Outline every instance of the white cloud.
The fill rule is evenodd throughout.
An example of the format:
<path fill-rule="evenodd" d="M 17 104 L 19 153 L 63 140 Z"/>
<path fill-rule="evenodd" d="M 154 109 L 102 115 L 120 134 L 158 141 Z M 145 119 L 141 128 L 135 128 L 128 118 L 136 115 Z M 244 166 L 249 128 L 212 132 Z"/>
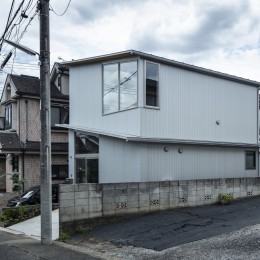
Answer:
<path fill-rule="evenodd" d="M 260 2 L 256 0 L 245 1 L 241 0 L 218 1 L 212 0 L 185 0 L 181 1 L 163 0 L 147 0 L 143 1 L 131 0 L 90 0 L 86 1 L 80 0 L 72 1 L 67 11 L 63 16 L 57 16 L 51 11 L 50 27 L 51 37 L 51 63 L 57 60 L 59 56 L 66 60 L 75 59 L 130 49 L 134 49 L 208 68 L 260 81 L 260 75 L 257 70 L 260 66 L 260 29 L 260 19 L 259 15 L 260 7 Z M 39 22 L 37 16 L 34 20 L 21 41 L 21 43 L 35 50 L 39 50 Z M 2 0 L 0 14 L 0 33 L 4 31 L 6 21 L 11 4 L 9 0 Z M 66 8 L 68 1 L 50 1 L 52 7 L 56 13 L 62 13 Z M 36 58 L 28 57 L 17 52 L 16 61 L 27 63 L 37 63 Z M 17 68 L 13 70 L 17 73 L 36 75 L 37 71 L 20 70 Z M 7 54 L 10 48 L 5 46 L 3 54 Z M 0 78 L 0 86 L 4 80 L 3 74 Z M 4 59 L 0 55 L 0 62 Z M 5 71 L 10 72 L 7 66 Z"/>

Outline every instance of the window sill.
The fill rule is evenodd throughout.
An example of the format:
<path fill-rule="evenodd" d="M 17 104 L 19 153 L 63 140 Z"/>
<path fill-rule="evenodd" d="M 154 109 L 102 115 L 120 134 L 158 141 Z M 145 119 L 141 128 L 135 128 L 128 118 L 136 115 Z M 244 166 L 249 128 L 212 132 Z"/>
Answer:
<path fill-rule="evenodd" d="M 144 108 L 151 109 L 160 110 L 160 107 L 154 106 L 149 106 L 145 105 Z"/>

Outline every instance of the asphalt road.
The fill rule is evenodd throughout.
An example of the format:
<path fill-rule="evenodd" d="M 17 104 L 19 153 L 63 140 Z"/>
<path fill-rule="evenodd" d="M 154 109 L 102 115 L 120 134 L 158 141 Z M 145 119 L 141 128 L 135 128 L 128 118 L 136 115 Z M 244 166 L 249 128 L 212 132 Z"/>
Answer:
<path fill-rule="evenodd" d="M 131 246 L 138 247 L 160 251 L 187 243 L 213 237 L 256 224 L 260 224 L 260 197 L 252 198 L 234 202 L 230 205 L 225 206 L 221 205 L 212 205 L 190 208 L 183 208 L 142 216 L 95 228 L 90 233 L 92 236 L 101 240 L 108 241 L 118 246 Z"/>

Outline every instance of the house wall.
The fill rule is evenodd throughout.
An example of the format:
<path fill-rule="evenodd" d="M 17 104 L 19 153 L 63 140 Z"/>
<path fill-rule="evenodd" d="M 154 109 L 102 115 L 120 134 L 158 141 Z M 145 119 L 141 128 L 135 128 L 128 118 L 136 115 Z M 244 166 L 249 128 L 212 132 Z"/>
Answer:
<path fill-rule="evenodd" d="M 245 170 L 245 151 L 252 150 L 252 149 L 222 147 L 200 146 L 166 144 L 153 144 L 143 143 L 141 147 L 140 158 L 141 156 L 141 181 L 154 181 L 177 180 L 184 180 L 226 178 L 257 177 L 258 176 L 258 151 L 255 149 L 257 155 L 256 160 L 256 169 L 252 170 Z M 182 153 L 178 153 L 178 149 L 182 149 Z M 164 151 L 165 146 L 168 152 Z"/>
<path fill-rule="evenodd" d="M 215 141 L 222 142 L 253 143 L 257 143 L 258 134 L 257 129 L 257 108 L 258 88 L 239 83 L 177 68 L 161 64 L 160 69 L 159 103 L 160 109 L 142 109 L 141 114 L 141 136 L 178 139 Z M 220 124 L 215 123 L 219 120 Z"/>
<path fill-rule="evenodd" d="M 140 135 L 140 112 L 137 108 L 129 110 L 123 112 L 119 112 L 102 116 L 102 63 L 99 64 L 87 65 L 79 67 L 71 67 L 70 72 L 70 124 L 83 127 L 88 127 L 105 131 L 109 131 L 115 133 L 119 133 L 136 135 Z"/>
<path fill-rule="evenodd" d="M 0 191 L 6 191 L 6 176 L 5 178 L 6 171 L 6 162 L 5 158 L 0 158 L 0 177 L 1 175 L 0 180 Z"/>
<path fill-rule="evenodd" d="M 155 181 L 178 180 L 188 180 L 202 179 L 252 177 L 258 177 L 258 151 L 254 149 L 220 147 L 168 144 L 158 144 L 130 142 L 114 138 L 105 137 L 101 136 L 99 144 L 99 177 L 100 183 L 121 182 L 136 182 L 140 181 L 144 182 Z M 256 151 L 257 156 L 256 161 L 256 170 L 245 170 L 245 151 L 252 150 Z M 180 147 L 182 149 L 182 153 L 177 152 Z M 164 151 L 165 146 L 168 152 Z"/>
<path fill-rule="evenodd" d="M 68 142 L 68 133 L 66 132 L 53 132 L 52 130 L 51 137 L 51 141 L 54 142 Z"/>
<path fill-rule="evenodd" d="M 27 138 L 30 141 L 39 141 L 40 139 L 41 128 L 40 113 L 40 104 L 39 100 L 29 99 L 20 99 L 20 140 L 24 142 Z M 28 113 L 25 112 L 28 111 Z"/>
<path fill-rule="evenodd" d="M 99 183 L 122 182 L 139 182 L 141 174 L 141 160 L 139 146 L 133 143 L 128 143 L 119 139 L 101 136 L 99 139 Z"/>

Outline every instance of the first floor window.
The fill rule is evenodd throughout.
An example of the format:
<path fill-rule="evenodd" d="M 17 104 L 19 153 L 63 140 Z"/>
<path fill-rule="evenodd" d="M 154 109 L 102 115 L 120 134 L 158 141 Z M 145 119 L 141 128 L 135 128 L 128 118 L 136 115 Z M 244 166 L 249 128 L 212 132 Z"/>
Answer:
<path fill-rule="evenodd" d="M 99 182 L 98 163 L 98 159 L 96 158 L 79 158 L 81 159 L 76 159 L 76 183 L 97 183 Z"/>
<path fill-rule="evenodd" d="M 137 106 L 137 61 L 130 61 L 126 62 L 123 62 L 103 65 L 103 114 L 107 114 L 115 112 L 132 108 Z"/>
<path fill-rule="evenodd" d="M 256 152 L 254 151 L 246 151 L 245 154 L 246 158 L 245 159 L 246 166 L 246 170 L 256 169 Z"/>
<path fill-rule="evenodd" d="M 52 165 L 52 179 L 55 180 L 66 180 L 64 179 L 68 178 L 68 165 Z"/>

